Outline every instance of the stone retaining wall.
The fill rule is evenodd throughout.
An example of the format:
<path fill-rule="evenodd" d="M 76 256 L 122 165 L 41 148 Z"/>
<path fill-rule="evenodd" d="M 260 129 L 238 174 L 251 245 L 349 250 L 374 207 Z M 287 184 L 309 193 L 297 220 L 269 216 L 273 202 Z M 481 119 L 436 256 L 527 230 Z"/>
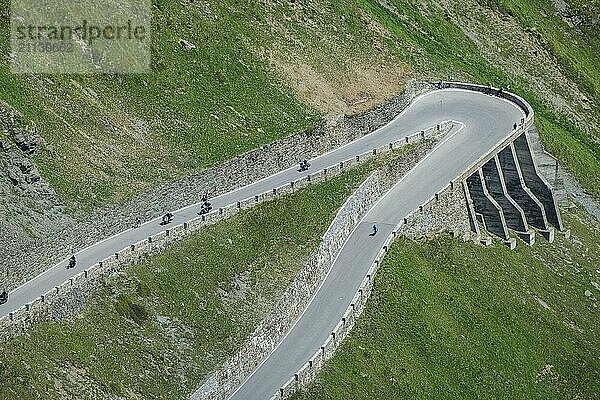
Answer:
<path fill-rule="evenodd" d="M 448 185 L 430 200 L 413 212 L 404 220 L 399 232 L 400 234 L 412 239 L 427 237 L 431 237 L 442 232 L 447 231 L 451 232 L 456 236 L 461 235 L 471 230 L 470 222 L 464 189 L 462 185 Z"/>
<path fill-rule="evenodd" d="M 451 128 L 451 123 L 445 123 L 438 127 L 431 128 L 377 149 L 371 150 L 337 165 L 314 173 L 308 176 L 239 202 L 215 210 L 152 236 L 124 249 L 84 271 L 30 303 L 0 319 L 0 342 L 22 334 L 33 324 L 50 319 L 60 319 L 73 315 L 82 309 L 87 298 L 105 277 L 123 270 L 128 266 L 141 261 L 144 257 L 162 252 L 174 242 L 193 234 L 204 226 L 229 218 L 243 209 L 252 207 L 257 204 L 297 191 L 311 184 L 317 183 L 340 174 L 352 166 L 363 163 L 379 154 L 384 154 L 407 144 L 439 136 Z M 299 291 L 305 290 L 299 287 Z"/>
<path fill-rule="evenodd" d="M 413 151 L 390 162 L 386 166 L 370 175 L 349 198 L 338 212 L 322 239 L 320 244 L 307 263 L 299 272 L 292 284 L 288 287 L 275 308 L 278 312 L 263 320 L 240 350 L 221 368 L 211 375 L 201 387 L 190 397 L 194 400 L 211 400 L 224 398 L 233 391 L 278 344 L 306 306 L 329 270 L 335 258 L 356 225 L 377 200 L 395 184 L 407 172 L 420 161 L 438 140 L 426 140 Z M 437 127 L 396 142 L 399 146 L 433 136 L 438 139 L 452 128 L 452 123 L 444 123 L 440 128 L 439 135 Z M 390 146 L 364 154 L 365 156 L 388 150 Z"/>

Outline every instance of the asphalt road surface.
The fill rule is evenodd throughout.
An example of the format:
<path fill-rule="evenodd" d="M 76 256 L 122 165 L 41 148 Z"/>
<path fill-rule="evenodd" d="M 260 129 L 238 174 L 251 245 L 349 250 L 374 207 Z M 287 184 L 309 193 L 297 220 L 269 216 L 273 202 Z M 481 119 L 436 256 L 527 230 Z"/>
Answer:
<path fill-rule="evenodd" d="M 344 313 L 387 236 L 401 220 L 456 178 L 481 156 L 510 134 L 514 124 L 524 117 L 523 111 L 511 102 L 477 92 L 455 89 L 444 89 L 431 92 L 419 97 L 390 123 L 374 132 L 346 145 L 311 160 L 311 168 L 305 172 L 298 172 L 296 166 L 244 187 L 211 199 L 213 208 L 223 207 L 283 185 L 315 171 L 338 164 L 343 161 L 406 136 L 448 120 L 456 121 L 456 125 L 426 157 L 373 206 L 351 235 L 335 261 L 329 274 L 301 317 L 279 345 L 229 399 L 234 400 L 256 400 L 269 399 L 322 345 Z M 77 253 L 77 268 L 66 270 L 67 259 L 11 292 L 7 303 L 0 306 L 0 318 L 30 302 L 84 270 L 128 246 L 164 230 L 159 218 L 106 239 Z M 175 211 L 171 227 L 196 218 L 200 203 Z M 379 234 L 369 237 L 373 223 L 379 225 Z"/>

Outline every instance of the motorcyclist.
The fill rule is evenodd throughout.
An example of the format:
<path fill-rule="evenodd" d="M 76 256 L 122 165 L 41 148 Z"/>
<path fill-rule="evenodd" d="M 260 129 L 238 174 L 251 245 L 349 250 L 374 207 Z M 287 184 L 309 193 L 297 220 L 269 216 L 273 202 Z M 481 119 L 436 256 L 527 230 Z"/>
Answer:
<path fill-rule="evenodd" d="M 76 259 L 74 255 L 72 255 L 69 260 L 69 263 L 67 269 L 71 269 L 75 267 L 76 263 Z"/>
<path fill-rule="evenodd" d="M 173 214 L 170 212 L 168 212 L 163 216 L 162 221 L 163 225 L 169 224 L 171 222 L 173 218 Z"/>
<path fill-rule="evenodd" d="M 208 213 L 212 208 L 211 203 L 207 201 L 205 201 L 202 205 L 200 210 L 199 215 L 202 215 Z"/>
<path fill-rule="evenodd" d="M 0 295 L 0 304 L 6 303 L 8 300 L 8 294 L 4 288 L 3 291 Z"/>
<path fill-rule="evenodd" d="M 310 164 L 305 158 L 300 164 L 300 171 L 302 172 L 308 170 L 310 166 Z"/>

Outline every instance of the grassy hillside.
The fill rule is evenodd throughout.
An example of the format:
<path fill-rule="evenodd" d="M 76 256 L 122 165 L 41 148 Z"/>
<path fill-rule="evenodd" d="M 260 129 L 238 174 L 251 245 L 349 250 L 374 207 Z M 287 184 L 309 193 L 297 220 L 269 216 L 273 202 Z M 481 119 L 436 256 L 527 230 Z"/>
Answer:
<path fill-rule="evenodd" d="M 570 241 L 560 237 L 553 245 L 541 240 L 532 247 L 520 245 L 512 252 L 499 242 L 489 249 L 442 236 L 430 241 L 400 241 L 394 244 L 381 267 L 371 299 L 349 337 L 319 375 L 316 382 L 308 391 L 295 396 L 293 400 L 324 399 L 433 399 L 595 399 L 600 391 L 600 327 L 598 323 L 598 300 L 600 296 L 600 227 L 596 221 L 578 209 L 564 214 L 566 224 L 573 229 L 574 236 Z"/>
<path fill-rule="evenodd" d="M 512 84 L 513 89 L 531 101 L 539 115 L 539 127 L 545 144 L 579 177 L 586 188 L 598 196 L 600 166 L 598 150 L 599 88 L 600 83 L 598 18 L 599 2 L 568 1 L 564 11 L 549 0 L 488 0 L 446 1 L 352 0 L 243 3 L 227 0 L 191 2 L 153 1 L 153 66 L 151 74 L 116 76 L 11 76 L 8 65 L 8 40 L 9 2 L 0 1 L 0 98 L 34 122 L 44 140 L 34 159 L 62 198 L 74 209 L 84 210 L 109 202 L 116 202 L 174 177 L 211 165 L 272 140 L 314 125 L 324 113 L 357 113 L 400 91 L 408 77 L 453 77 L 488 84 Z M 181 38 L 196 44 L 196 50 L 187 53 L 178 43 Z M 581 15 L 578 20 L 564 16 Z"/>

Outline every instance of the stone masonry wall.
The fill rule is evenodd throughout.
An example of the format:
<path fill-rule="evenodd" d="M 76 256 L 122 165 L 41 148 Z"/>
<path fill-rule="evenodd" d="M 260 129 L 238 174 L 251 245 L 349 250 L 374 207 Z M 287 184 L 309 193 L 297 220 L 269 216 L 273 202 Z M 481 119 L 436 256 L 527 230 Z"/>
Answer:
<path fill-rule="evenodd" d="M 61 285 L 54 288 L 37 299 L 0 319 L 0 342 L 22 334 L 35 323 L 51 319 L 61 319 L 73 315 L 82 309 L 87 298 L 104 278 L 110 275 L 121 271 L 129 265 L 140 262 L 144 257 L 162 252 L 174 242 L 193 234 L 204 226 L 229 218 L 243 209 L 249 208 L 259 203 L 300 190 L 310 184 L 317 183 L 339 174 L 354 165 L 362 163 L 376 156 L 393 150 L 413 142 L 424 141 L 414 151 L 404 157 L 416 163 L 423 152 L 431 147 L 437 138 L 451 128 L 451 123 L 444 123 L 439 130 L 435 127 L 396 142 L 368 152 L 337 165 L 314 173 L 290 183 L 236 203 L 213 211 L 150 237 L 122 250 L 114 255 L 87 269 Z M 401 167 L 398 161 L 390 163 L 390 168 L 396 169 Z M 328 246 L 335 241 L 331 236 Z M 320 256 L 314 256 L 318 262 Z M 298 287 L 299 291 L 305 290 Z"/>
<path fill-rule="evenodd" d="M 405 220 L 399 232 L 400 234 L 412 239 L 426 237 L 428 238 L 445 231 L 452 232 L 455 236 L 464 234 L 471 230 L 467 206 L 467 200 L 465 196 L 463 185 L 449 185 L 418 209 L 412 212 Z"/>
<path fill-rule="evenodd" d="M 297 275 L 293 283 L 288 287 L 275 308 L 278 312 L 264 319 L 244 345 L 225 365 L 210 376 L 191 398 L 195 400 L 205 400 L 222 399 L 232 392 L 277 345 L 303 310 L 327 273 L 338 253 L 355 226 L 377 200 L 395 184 L 407 172 L 422 159 L 438 140 L 426 140 L 413 151 L 394 160 L 371 175 L 352 195 L 341 208 L 325 234 L 318 249 L 314 252 L 308 262 Z M 451 123 L 446 123 L 441 128 L 441 134 L 434 137 L 438 139 L 452 128 Z M 431 130 L 427 130 L 425 137 L 430 135 Z M 414 141 L 410 139 L 404 143 Z"/>

